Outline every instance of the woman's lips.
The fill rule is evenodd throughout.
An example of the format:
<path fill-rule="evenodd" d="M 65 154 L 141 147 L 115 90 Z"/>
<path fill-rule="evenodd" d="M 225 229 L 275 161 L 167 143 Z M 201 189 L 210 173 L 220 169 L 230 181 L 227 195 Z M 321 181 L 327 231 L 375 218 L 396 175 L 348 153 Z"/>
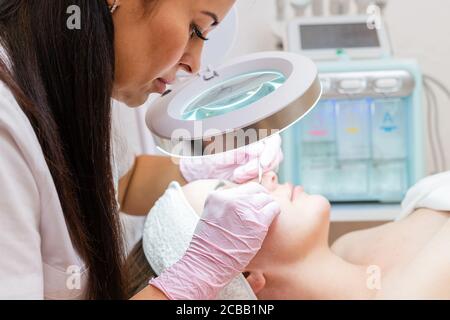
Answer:
<path fill-rule="evenodd" d="M 159 80 L 167 85 L 170 85 L 174 83 L 175 82 L 175 78 L 171 79 L 167 78 L 158 78 L 158 80 Z"/>
<path fill-rule="evenodd" d="M 167 86 L 172 84 L 176 81 L 173 79 L 157 78 L 154 82 L 158 93 L 162 94 L 167 91 Z"/>
<path fill-rule="evenodd" d="M 293 197 L 294 188 L 293 184 L 289 183 L 284 184 L 287 186 L 287 189 L 289 193 L 288 194 L 291 201 L 292 201 Z"/>
<path fill-rule="evenodd" d="M 162 94 L 165 92 L 166 92 L 167 86 L 167 84 L 160 79 L 159 78 L 155 80 L 154 79 L 154 83 L 156 88 L 156 92 Z"/>

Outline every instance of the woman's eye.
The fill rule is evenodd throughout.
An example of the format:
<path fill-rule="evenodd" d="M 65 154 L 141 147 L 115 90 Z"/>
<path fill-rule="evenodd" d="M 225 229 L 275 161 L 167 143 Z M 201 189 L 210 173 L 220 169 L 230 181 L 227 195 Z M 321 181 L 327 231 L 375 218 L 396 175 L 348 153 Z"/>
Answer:
<path fill-rule="evenodd" d="M 209 39 L 205 37 L 204 37 L 200 29 L 197 25 L 192 25 L 191 28 L 191 38 L 193 38 L 195 36 L 199 38 L 204 41 L 206 41 Z"/>

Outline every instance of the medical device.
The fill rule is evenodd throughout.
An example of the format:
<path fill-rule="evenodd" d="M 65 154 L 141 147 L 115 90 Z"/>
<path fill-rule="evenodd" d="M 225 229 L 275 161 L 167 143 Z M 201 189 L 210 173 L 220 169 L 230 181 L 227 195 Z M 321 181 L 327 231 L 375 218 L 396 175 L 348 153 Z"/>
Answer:
<path fill-rule="evenodd" d="M 333 16 L 357 14 L 362 15 L 367 14 L 370 7 L 375 6 L 379 8 L 380 12 L 383 12 L 387 5 L 388 0 L 275 0 L 276 4 L 276 19 L 279 23 L 281 21 L 288 22 L 290 14 L 286 12 L 288 2 L 289 2 L 295 17 L 310 16 Z M 312 7 L 309 13 L 309 7 Z"/>
<path fill-rule="evenodd" d="M 312 14 L 315 16 L 322 16 L 324 13 L 324 0 L 312 0 L 311 9 L 312 7 Z"/>
<path fill-rule="evenodd" d="M 146 116 L 146 123 L 153 137 L 159 151 L 177 157 L 195 157 L 220 153 L 236 149 L 264 139 L 287 128 L 307 114 L 318 102 L 322 92 L 316 64 L 310 58 L 287 52 L 263 52 L 240 57 L 222 65 L 223 53 L 234 43 L 232 38 L 228 44 L 218 33 L 225 29 L 227 35 L 236 35 L 237 23 L 227 23 L 228 16 L 211 36 L 216 42 L 206 43 L 205 54 L 216 59 L 201 63 L 205 68 L 199 74 L 179 83 L 168 90 L 153 103 Z M 229 15 L 236 17 L 236 13 L 233 9 Z M 207 50 L 215 50 L 216 54 L 212 54 Z"/>
<path fill-rule="evenodd" d="M 293 41 L 286 41 L 285 36 L 286 34 L 285 29 L 286 25 L 291 25 L 292 16 L 296 18 L 320 17 L 318 18 L 346 16 L 344 20 L 347 22 L 348 16 L 357 14 L 361 17 L 365 14 L 366 25 L 372 24 L 376 29 L 380 29 L 378 22 L 383 14 L 388 2 L 387 0 L 275 0 L 275 10 L 276 8 L 275 19 L 271 23 L 272 34 L 278 39 L 277 47 L 287 49 L 284 45 Z"/>
<path fill-rule="evenodd" d="M 296 16 L 299 17 L 300 17 L 304 16 L 306 11 L 311 4 L 311 0 L 290 0 L 290 3 L 294 10 Z"/>
<path fill-rule="evenodd" d="M 321 95 L 321 86 L 315 64 L 308 58 L 288 52 L 262 52 L 238 58 L 221 67 L 208 69 L 192 79 L 170 90 L 154 103 L 147 113 L 146 122 L 159 148 L 170 155 L 190 157 L 207 155 L 232 150 L 263 139 L 288 127 L 303 117 L 315 106 Z"/>
<path fill-rule="evenodd" d="M 282 180 L 302 184 L 307 192 L 324 195 L 333 202 L 361 202 L 399 203 L 410 186 L 424 176 L 421 91 L 422 77 L 417 63 L 412 60 L 395 60 L 390 55 L 391 51 L 384 28 L 370 29 L 366 22 L 367 17 L 349 17 L 341 16 L 295 20 L 290 23 L 287 36 L 289 50 L 308 56 L 317 62 L 323 94 L 318 106 L 299 123 L 287 130 L 283 136 L 285 160 L 282 166 Z"/>
<path fill-rule="evenodd" d="M 139 123 L 145 118 L 145 126 L 138 125 L 142 149 L 150 151 L 155 149 L 161 153 L 177 157 L 194 157 L 220 153 L 236 149 L 264 139 L 287 128 L 307 114 L 317 103 L 321 94 L 321 85 L 315 63 L 309 58 L 286 52 L 263 52 L 240 57 L 223 64 L 227 54 L 234 44 L 238 26 L 236 9 L 234 7 L 210 35 L 211 40 L 205 43 L 201 65 L 203 70 L 194 76 L 186 77 L 185 73 L 178 75 L 179 81 L 161 96 L 153 96 L 148 100 L 152 104 L 150 108 L 143 108 L 136 113 L 136 119 Z"/>
<path fill-rule="evenodd" d="M 348 14 L 350 10 L 350 0 L 330 0 L 330 13 L 333 15 L 341 15 Z"/>
<path fill-rule="evenodd" d="M 317 69 L 314 63 L 308 58 L 285 52 L 271 52 L 259 53 L 238 58 L 224 65 L 220 65 L 233 44 L 237 31 L 236 9 L 232 9 L 230 13 L 211 34 L 211 40 L 206 43 L 202 60 L 203 71 L 196 75 L 178 83 L 160 97 L 154 100 L 145 117 L 147 127 L 151 133 L 157 149 L 162 153 L 177 157 L 189 157 L 202 156 L 232 150 L 266 138 L 285 129 L 300 119 L 315 106 L 321 95 L 321 85 L 317 75 Z M 141 133 L 144 141 L 146 135 Z"/>
<path fill-rule="evenodd" d="M 276 20 L 280 22 L 280 21 L 284 21 L 284 20 L 286 16 L 286 1 L 288 0 L 276 0 Z"/>
<path fill-rule="evenodd" d="M 355 0 L 356 7 L 359 14 L 365 14 L 367 10 L 367 8 L 371 5 L 375 3 L 375 0 Z"/>
<path fill-rule="evenodd" d="M 322 92 L 316 66 L 311 59 L 296 54 L 285 52 L 262 52 L 238 58 L 223 65 L 219 63 L 211 64 L 197 75 L 174 86 L 153 103 L 146 116 L 146 124 L 152 134 L 157 147 L 162 152 L 177 157 L 192 157 L 208 155 L 233 150 L 264 139 L 275 133 L 282 131 L 306 115 L 317 103 Z M 236 34 L 236 29 L 230 28 L 227 33 Z M 215 48 L 223 48 L 223 44 L 216 43 Z M 210 38 L 223 39 L 214 35 Z"/>
<path fill-rule="evenodd" d="M 391 49 L 385 27 L 374 28 L 367 16 L 337 16 L 335 17 L 318 17 L 295 19 L 289 23 L 285 46 L 289 52 L 295 52 L 309 57 L 316 61 L 328 60 L 359 59 L 371 59 L 386 58 L 390 57 Z"/>
<path fill-rule="evenodd" d="M 379 7 L 382 13 L 383 11 L 384 13 L 385 8 L 387 7 L 388 1 L 389 0 L 375 0 L 375 5 Z"/>

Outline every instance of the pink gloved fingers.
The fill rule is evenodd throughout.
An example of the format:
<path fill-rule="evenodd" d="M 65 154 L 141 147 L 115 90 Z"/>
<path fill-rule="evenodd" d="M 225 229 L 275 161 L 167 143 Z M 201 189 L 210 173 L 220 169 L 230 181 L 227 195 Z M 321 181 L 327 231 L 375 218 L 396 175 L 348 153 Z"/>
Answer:
<path fill-rule="evenodd" d="M 243 236 L 247 232 L 245 231 L 247 227 L 268 229 L 271 224 L 276 216 L 278 216 L 281 210 L 279 205 L 272 197 L 268 196 L 266 197 L 262 197 L 257 201 L 261 201 L 257 206 L 252 202 L 248 201 L 246 204 L 239 207 L 238 212 L 241 218 L 243 228 L 240 231 Z M 252 198 L 248 200 L 253 200 L 255 197 Z"/>
<path fill-rule="evenodd" d="M 254 195 L 243 198 L 242 200 L 246 202 L 245 204 L 252 208 L 255 211 L 259 211 L 269 204 L 270 203 L 274 201 L 272 196 L 270 194 L 264 193 L 259 193 Z"/>
<path fill-rule="evenodd" d="M 259 223 L 253 224 L 247 221 L 236 225 L 236 230 L 231 232 L 221 226 L 215 225 L 211 225 L 213 231 L 206 235 L 201 232 L 193 238 L 189 252 L 192 256 L 201 257 L 208 260 L 208 266 L 215 266 L 221 269 L 221 272 L 238 273 L 242 271 L 248 264 L 261 247 L 262 243 L 266 236 L 269 226 Z M 250 227 L 258 232 L 248 232 Z"/>
<path fill-rule="evenodd" d="M 279 165 L 279 157 L 278 155 L 281 151 L 281 138 L 278 133 L 264 140 L 223 154 L 214 155 L 202 158 L 188 159 L 181 159 L 180 164 L 180 170 L 184 178 L 189 182 L 201 179 L 211 179 L 211 178 L 231 180 L 238 183 L 242 183 L 252 180 L 258 176 L 259 166 L 261 164 L 264 172 L 270 171 Z"/>
<path fill-rule="evenodd" d="M 233 173 L 232 177 L 232 181 L 239 184 L 247 182 L 254 179 L 258 178 L 259 170 L 259 160 L 256 158 L 249 161 L 246 165 L 236 168 Z M 274 157 L 274 158 L 268 167 L 263 168 L 263 172 L 266 173 L 270 171 L 277 171 L 279 165 L 283 159 L 283 155 L 280 150 Z"/>
<path fill-rule="evenodd" d="M 259 194 L 241 196 L 237 197 L 236 200 L 238 205 L 237 212 L 243 213 L 243 216 L 254 216 L 258 217 L 261 210 L 269 204 L 274 201 L 273 197 L 269 194 L 263 193 L 257 193 Z"/>
<path fill-rule="evenodd" d="M 279 168 L 279 166 L 283 160 L 284 159 L 284 155 L 282 151 L 280 149 L 280 151 L 277 155 L 273 162 L 270 165 L 268 171 L 271 171 L 278 172 Z"/>
<path fill-rule="evenodd" d="M 250 182 L 245 184 L 241 185 L 236 188 L 227 190 L 225 190 L 230 192 L 228 193 L 231 193 L 239 195 L 248 194 L 246 195 L 258 193 L 263 193 L 267 194 L 268 190 L 263 186 L 258 183 L 254 182 Z"/>
<path fill-rule="evenodd" d="M 179 168 L 182 175 L 186 181 L 191 182 L 195 180 L 207 179 L 210 173 L 210 167 L 204 165 L 204 159 L 194 158 L 196 159 L 186 158 L 180 159 Z"/>
<path fill-rule="evenodd" d="M 206 202 L 204 214 L 201 219 L 204 223 L 197 225 L 198 236 L 203 236 L 203 231 L 217 229 L 209 234 L 214 238 L 214 234 L 220 234 L 227 237 L 229 233 L 234 235 L 237 240 L 241 235 L 249 234 L 255 236 L 257 230 L 261 229 L 264 234 L 268 227 L 262 214 L 264 208 L 274 201 L 272 197 L 263 186 L 255 182 L 251 182 L 234 189 L 219 191 L 210 194 Z"/>
<path fill-rule="evenodd" d="M 246 155 L 244 151 L 245 150 L 238 149 L 214 155 L 206 157 L 207 160 L 208 158 L 208 163 L 210 164 L 214 164 L 219 166 L 226 167 L 239 165 L 246 162 Z"/>
<path fill-rule="evenodd" d="M 244 150 L 248 157 L 253 158 L 258 156 L 262 153 L 265 148 L 265 145 L 263 141 L 259 141 L 252 144 L 246 146 L 242 149 Z"/>
<path fill-rule="evenodd" d="M 280 206 L 277 202 L 273 201 L 269 203 L 261 210 L 261 219 L 262 223 L 268 226 L 270 226 L 275 218 L 278 217 L 281 212 L 281 210 Z"/>
<path fill-rule="evenodd" d="M 252 154 L 247 164 L 237 167 L 234 171 L 232 177 L 233 181 L 237 183 L 243 183 L 254 179 L 258 177 L 259 171 L 259 166 L 261 165 L 264 173 L 277 169 L 279 165 L 283 159 L 283 155 L 282 151 L 281 146 L 282 141 L 280 136 L 277 134 L 273 136 L 266 139 L 263 143 L 259 143 L 259 145 L 263 145 L 263 148 L 261 149 L 259 154 Z"/>
<path fill-rule="evenodd" d="M 268 168 L 275 158 L 280 151 L 282 142 L 281 138 L 279 134 L 275 134 L 264 141 L 265 149 L 261 152 L 260 157 L 260 162 L 264 169 Z"/>
<path fill-rule="evenodd" d="M 179 168 L 184 178 L 189 182 L 202 179 L 209 179 L 213 178 L 231 180 L 234 169 L 248 162 L 248 156 L 243 149 L 240 151 L 231 151 L 226 153 L 208 156 L 201 158 L 184 158 L 180 160 Z"/>
<path fill-rule="evenodd" d="M 259 158 L 263 166 L 268 166 L 269 163 L 273 161 L 273 159 L 278 152 L 281 148 L 281 138 L 277 133 L 276 135 L 269 137 L 262 141 L 253 144 L 248 146 L 246 150 L 249 159 Z"/>
<path fill-rule="evenodd" d="M 232 178 L 235 183 L 241 184 L 254 179 L 258 177 L 259 169 L 259 163 L 257 158 L 253 158 L 255 159 L 252 159 L 246 164 L 235 169 L 233 173 Z"/>
<path fill-rule="evenodd" d="M 202 219 L 210 223 L 221 224 L 224 226 L 228 226 L 234 230 L 238 229 L 239 225 L 235 226 L 234 223 L 241 224 L 242 221 L 238 221 L 235 219 L 245 219 L 245 217 L 251 215 L 258 210 L 254 207 L 263 208 L 268 202 L 272 200 L 266 188 L 258 183 L 252 182 L 237 187 L 237 188 L 212 192 L 206 200 L 205 207 L 205 213 L 202 217 Z M 226 215 L 226 220 L 221 220 L 225 218 L 220 215 L 222 214 Z M 244 210 L 244 214 L 239 214 Z M 215 213 L 213 214 L 206 214 L 208 213 Z M 221 221 L 221 223 L 216 222 Z"/>
<path fill-rule="evenodd" d="M 284 154 L 283 151 L 280 151 L 279 155 L 278 153 L 277 166 L 276 165 L 277 169 L 282 161 L 283 163 L 284 158 Z"/>
<path fill-rule="evenodd" d="M 182 259 L 150 283 L 161 290 L 169 299 L 214 299 L 221 288 L 230 282 L 238 273 L 242 272 L 261 247 L 271 223 L 279 212 L 279 208 L 268 193 L 267 189 L 254 181 L 236 188 L 214 192 L 207 199 L 202 217 L 198 223 L 189 247 Z"/>
<path fill-rule="evenodd" d="M 239 273 L 239 272 L 223 263 L 213 263 L 219 259 L 210 260 L 213 255 L 220 256 L 220 253 L 212 253 L 199 247 L 198 252 L 193 253 L 189 248 L 182 259 L 166 270 L 158 277 L 151 280 L 149 284 L 154 286 L 160 290 L 171 300 L 206 300 L 215 299 L 220 289 Z"/>

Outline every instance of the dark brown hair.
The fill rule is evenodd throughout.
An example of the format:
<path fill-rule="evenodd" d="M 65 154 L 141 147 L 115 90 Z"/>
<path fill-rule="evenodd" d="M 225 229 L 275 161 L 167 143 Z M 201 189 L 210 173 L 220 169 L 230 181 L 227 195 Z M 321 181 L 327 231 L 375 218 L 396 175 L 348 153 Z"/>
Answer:
<path fill-rule="evenodd" d="M 88 299 L 125 299 L 124 255 L 111 168 L 111 99 L 114 76 L 114 29 L 111 15 L 105 0 L 0 0 L 0 40 L 10 60 L 10 64 L 0 63 L 0 79 L 10 88 L 32 125 L 39 140 L 56 187 L 73 244 L 89 269 Z M 77 5 L 81 11 L 81 29 L 70 30 L 67 26 L 67 7 Z"/>
<path fill-rule="evenodd" d="M 127 258 L 126 264 L 127 276 L 128 282 L 126 291 L 129 298 L 134 296 L 147 286 L 150 279 L 156 277 L 156 273 L 154 272 L 147 259 L 144 252 L 143 247 L 143 242 L 141 239 L 135 246 L 130 253 Z"/>

